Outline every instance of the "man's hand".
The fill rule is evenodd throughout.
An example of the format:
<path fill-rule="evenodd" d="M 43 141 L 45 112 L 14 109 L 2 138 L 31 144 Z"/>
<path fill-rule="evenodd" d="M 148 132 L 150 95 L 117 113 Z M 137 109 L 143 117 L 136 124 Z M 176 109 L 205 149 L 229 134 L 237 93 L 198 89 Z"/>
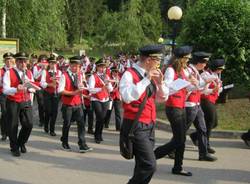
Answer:
<path fill-rule="evenodd" d="M 154 70 L 150 70 L 148 73 L 148 77 L 150 81 L 152 79 L 157 82 L 157 84 L 161 84 L 163 80 L 163 76 L 162 72 L 158 69 L 152 69 Z"/>
<path fill-rule="evenodd" d="M 17 86 L 17 90 L 18 92 L 22 91 L 26 91 L 27 89 L 24 85 L 20 84 Z"/>

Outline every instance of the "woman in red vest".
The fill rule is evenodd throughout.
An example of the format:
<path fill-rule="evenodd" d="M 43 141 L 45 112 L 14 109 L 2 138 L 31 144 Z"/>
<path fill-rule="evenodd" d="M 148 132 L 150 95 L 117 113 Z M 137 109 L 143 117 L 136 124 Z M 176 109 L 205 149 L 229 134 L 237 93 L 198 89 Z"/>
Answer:
<path fill-rule="evenodd" d="M 209 153 L 214 154 L 215 150 L 210 146 L 209 139 L 211 132 L 212 129 L 216 127 L 218 123 L 216 106 L 216 102 L 219 96 L 219 93 L 222 92 L 222 82 L 220 78 L 221 73 L 225 67 L 225 63 L 224 59 L 215 59 L 210 62 L 209 69 L 208 69 L 201 74 L 201 77 L 205 80 L 212 80 L 212 82 L 208 83 L 206 87 L 203 91 L 201 97 L 201 106 L 204 113 L 207 131 L 207 140 L 208 138 L 207 145 L 208 143 L 207 148 Z M 194 143 L 196 141 L 198 136 L 196 132 L 190 135 Z"/>
<path fill-rule="evenodd" d="M 62 109 L 61 109 L 64 122 L 63 121 L 62 135 L 61 139 L 62 143 L 62 148 L 67 151 L 70 151 L 71 149 L 68 143 L 68 137 L 71 124 L 71 120 L 74 119 L 77 123 L 78 140 L 79 150 L 80 153 L 84 153 L 93 150 L 86 144 L 85 135 L 85 124 L 83 116 L 82 101 L 82 90 L 83 92 L 82 83 L 82 76 L 80 72 L 80 59 L 82 59 L 78 56 L 75 56 L 70 58 L 70 65 L 66 72 L 64 72 L 60 79 L 59 84 L 58 91 L 61 95 L 62 107 Z"/>
<path fill-rule="evenodd" d="M 109 94 L 113 89 L 112 85 L 111 84 L 108 80 L 110 79 L 106 72 L 105 73 L 106 64 L 103 59 L 99 59 L 96 63 L 96 73 L 95 73 L 91 76 L 90 77 L 88 82 L 91 95 L 91 100 L 93 109 L 95 113 L 96 121 L 94 137 L 95 135 L 95 143 L 100 144 L 103 139 L 102 134 L 105 118 L 107 112 L 109 99 Z"/>
<path fill-rule="evenodd" d="M 122 125 L 120 133 L 120 139 L 126 140 L 129 139 L 129 132 L 133 126 L 133 136 L 132 140 L 133 144 L 133 153 L 135 157 L 135 167 L 133 177 L 129 180 L 128 184 L 137 184 L 141 183 L 145 184 L 149 183 L 156 169 L 156 160 L 153 149 L 154 149 L 154 130 L 156 119 L 156 114 L 155 99 L 158 98 L 163 100 L 166 100 L 168 96 L 168 90 L 162 82 L 163 78 L 163 75 L 157 67 L 160 63 L 162 55 L 161 53 L 163 48 L 161 45 L 149 45 L 140 49 L 140 60 L 130 68 L 125 71 L 120 81 L 119 89 L 122 99 L 124 112 Z M 139 105 L 145 100 L 145 105 L 143 108 Z M 138 120 L 134 122 L 136 116 L 138 116 Z M 141 114 L 137 114 L 141 108 Z"/>
<path fill-rule="evenodd" d="M 48 60 L 49 64 L 48 69 L 43 71 L 40 84 L 44 90 L 44 96 L 45 113 L 44 130 L 47 134 L 50 130 L 50 135 L 52 136 L 56 136 L 55 129 L 55 125 L 57 117 L 58 111 L 59 96 L 57 91 L 59 80 L 60 76 L 61 78 L 62 72 L 56 68 L 56 62 L 57 62 L 55 57 L 50 57 Z"/>
<path fill-rule="evenodd" d="M 183 163 L 183 159 L 185 147 L 186 133 L 186 124 L 185 107 L 185 103 L 187 91 L 185 87 L 177 91 L 171 89 L 171 83 L 177 79 L 188 80 L 186 76 L 185 70 L 187 63 L 191 57 L 192 47 L 188 46 L 184 46 L 178 48 L 174 50 L 174 56 L 172 59 L 172 63 L 167 69 L 164 75 L 164 81 L 170 88 L 170 94 L 171 94 L 166 102 L 166 114 L 171 126 L 173 134 L 173 137 L 170 142 L 166 143 L 166 144 L 159 147 L 155 150 L 156 159 L 159 159 L 172 152 L 175 150 L 175 159 L 174 166 L 172 170 L 173 175 L 174 174 L 188 176 L 192 176 L 192 173 L 185 171 L 182 167 Z M 195 84 L 196 80 L 190 81 Z"/>
<path fill-rule="evenodd" d="M 12 68 L 5 73 L 3 80 L 3 93 L 7 95 L 7 114 L 9 126 L 9 133 L 10 145 L 11 151 L 13 156 L 20 156 L 20 151 L 25 154 L 27 151 L 25 145 L 30 135 L 33 125 L 33 116 L 30 93 L 35 92 L 35 88 L 26 87 L 27 82 L 34 81 L 31 71 L 27 70 L 27 66 L 28 54 L 20 52 L 15 55 L 16 61 L 16 68 Z M 22 127 L 18 135 L 18 122 L 20 121 Z"/>

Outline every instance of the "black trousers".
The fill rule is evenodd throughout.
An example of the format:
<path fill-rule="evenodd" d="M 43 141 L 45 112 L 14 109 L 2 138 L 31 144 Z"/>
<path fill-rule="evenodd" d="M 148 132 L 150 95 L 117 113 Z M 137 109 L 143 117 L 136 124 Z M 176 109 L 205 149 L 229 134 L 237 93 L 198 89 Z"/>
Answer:
<path fill-rule="evenodd" d="M 186 120 L 185 109 L 176 108 L 172 107 L 166 107 L 166 114 L 169 121 L 170 122 L 173 134 L 172 140 L 164 145 L 158 147 L 155 151 L 156 160 L 157 159 L 159 159 L 174 151 L 175 149 L 175 157 L 174 166 L 173 170 L 177 171 L 181 171 L 182 169 L 184 152 L 185 148 L 186 132 Z"/>
<path fill-rule="evenodd" d="M 24 145 L 27 142 L 33 127 L 33 117 L 32 106 L 30 105 L 28 106 L 24 103 L 18 103 L 13 101 L 7 100 L 7 109 L 8 127 L 9 133 L 8 133 L 10 141 L 10 147 L 12 151 L 18 149 L 20 145 Z M 18 123 L 20 119 L 21 128 L 19 134 L 18 133 Z"/>
<path fill-rule="evenodd" d="M 54 132 L 55 130 L 55 125 L 57 117 L 58 112 L 59 96 L 54 94 L 51 94 L 45 91 L 44 92 L 44 106 L 47 107 L 43 110 L 45 110 L 45 115 L 44 128 L 47 129 L 49 128 L 50 132 Z"/>
<path fill-rule="evenodd" d="M 86 118 L 88 118 L 88 130 L 92 130 L 93 128 L 94 113 L 92 108 L 91 105 L 89 106 L 85 106 L 84 113 L 84 122 L 86 122 Z"/>
<path fill-rule="evenodd" d="M 1 128 L 1 135 L 3 136 L 7 136 L 8 132 L 7 125 L 8 125 L 7 120 L 7 115 L 6 100 L 6 95 L 2 94 L 0 96 L 1 115 L 1 124 L 0 122 Z"/>
<path fill-rule="evenodd" d="M 120 130 L 121 124 L 121 101 L 119 100 L 114 100 L 112 105 L 112 109 L 107 111 L 107 113 L 105 119 L 105 125 L 107 125 L 108 127 L 109 124 L 113 108 L 115 112 L 115 124 L 116 130 Z"/>
<path fill-rule="evenodd" d="M 200 106 L 201 105 L 197 105 L 193 107 L 186 107 L 186 112 L 187 126 L 187 130 L 189 129 L 192 123 L 193 123 L 197 131 L 198 146 L 199 150 L 199 155 L 202 156 L 206 155 L 207 153 L 207 132 L 206 125 L 204 117 L 204 114 Z"/>
<path fill-rule="evenodd" d="M 212 129 L 216 127 L 218 125 L 218 121 L 217 114 L 216 105 L 205 99 L 202 99 L 201 102 L 201 107 L 204 113 L 205 120 L 207 131 L 207 143 L 208 147 L 210 147 L 210 143 L 209 140 L 211 133 Z M 198 133 L 196 132 L 192 134 L 193 138 L 196 139 L 194 138 L 198 139 Z"/>
<path fill-rule="evenodd" d="M 95 139 L 97 140 L 101 140 L 102 138 L 102 133 L 105 119 L 108 107 L 108 102 L 102 102 L 96 101 L 92 101 L 92 106 L 95 113 L 96 120 L 95 131 Z"/>
<path fill-rule="evenodd" d="M 86 144 L 85 137 L 85 124 L 83 116 L 83 110 L 81 106 L 72 106 L 62 105 L 61 112 L 62 110 L 62 116 L 64 121 L 63 124 L 61 141 L 64 143 L 68 143 L 69 129 L 70 131 L 71 121 L 72 119 L 77 122 L 78 140 L 78 146 Z"/>
<path fill-rule="evenodd" d="M 44 93 L 43 95 L 44 91 L 42 90 L 38 90 L 40 91 L 36 91 L 35 96 L 37 100 L 38 105 L 39 117 L 39 121 L 41 125 L 43 125 L 45 121 L 45 114 L 44 99 L 43 100 Z"/>
<path fill-rule="evenodd" d="M 148 184 L 150 181 L 153 175 L 156 170 L 156 160 L 153 149 L 154 149 L 155 135 L 155 125 L 156 124 L 152 123 L 148 125 L 140 122 L 136 122 L 136 125 L 134 133 L 133 144 L 133 148 L 135 159 L 135 165 L 134 172 L 132 177 L 129 181 L 128 184 Z M 133 120 L 123 119 L 120 135 L 121 136 L 127 137 L 131 127 Z"/>

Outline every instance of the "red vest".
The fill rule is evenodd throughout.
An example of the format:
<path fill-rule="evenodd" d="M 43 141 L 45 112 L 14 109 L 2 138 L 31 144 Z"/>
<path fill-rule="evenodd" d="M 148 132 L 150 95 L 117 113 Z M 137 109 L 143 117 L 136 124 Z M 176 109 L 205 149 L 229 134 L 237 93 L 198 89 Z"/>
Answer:
<path fill-rule="evenodd" d="M 186 101 L 188 102 L 192 102 L 196 104 L 200 103 L 201 95 L 201 94 L 200 90 L 194 90 L 196 91 L 192 91 L 189 95 Z M 190 67 L 190 68 L 194 73 L 194 69 Z M 198 78 L 197 78 L 198 80 L 200 79 Z"/>
<path fill-rule="evenodd" d="M 58 85 L 57 83 L 56 88 L 56 89 L 55 88 L 51 87 L 48 87 L 44 89 L 45 91 L 51 94 L 54 94 L 55 92 L 55 90 L 57 89 Z M 47 69 L 46 71 L 46 83 L 52 83 L 53 82 L 51 78 L 52 78 L 49 73 Z M 56 74 L 56 76 L 57 78 L 59 74 L 59 70 L 57 70 L 55 74 Z"/>
<path fill-rule="evenodd" d="M 187 92 L 185 88 L 182 89 L 178 91 L 178 92 L 174 94 L 169 96 L 168 100 L 166 102 L 166 106 L 169 107 L 183 108 L 185 107 L 185 103 L 186 97 Z M 181 72 L 181 77 L 182 79 L 186 79 L 186 77 L 183 70 Z M 178 79 L 178 75 L 175 70 L 174 72 L 175 72 L 174 76 L 174 80 Z"/>
<path fill-rule="evenodd" d="M 6 69 L 4 67 L 0 69 L 1 74 L 0 72 L 1 77 L 0 78 L 1 78 L 1 82 L 2 86 L 0 86 L 0 94 L 4 93 L 3 92 L 3 77 L 6 71 Z"/>
<path fill-rule="evenodd" d="M 8 95 L 7 98 L 12 101 L 18 102 L 18 103 L 27 101 L 31 100 L 29 92 L 25 92 L 25 93 L 22 91 L 18 92 L 17 92 L 13 95 Z M 12 68 L 9 70 L 10 74 L 10 87 L 12 87 L 17 88 L 17 87 L 20 83 L 20 82 L 17 75 L 14 70 L 16 70 Z M 27 74 L 26 72 L 28 78 L 31 79 L 32 79 L 32 74 L 30 70 L 27 70 Z"/>
<path fill-rule="evenodd" d="M 70 95 L 62 95 L 62 102 L 64 105 L 75 106 L 80 105 L 81 103 L 81 98 L 80 94 L 72 96 Z M 70 91 L 74 91 L 76 90 L 73 85 L 70 78 L 69 74 L 66 72 L 62 74 L 65 76 L 65 90 Z"/>
<path fill-rule="evenodd" d="M 155 98 L 156 96 L 154 92 L 147 100 L 145 106 L 138 121 L 141 122 L 145 124 L 149 124 L 156 121 L 156 115 Z M 131 101 L 133 102 L 126 104 L 128 103 L 123 103 L 124 115 L 123 117 L 126 119 L 134 120 L 137 112 L 139 111 L 139 106 L 143 101 L 144 98 L 146 94 L 146 90 L 137 101 Z M 127 69 L 127 71 L 131 73 L 133 77 L 133 83 L 136 84 L 141 80 L 137 73 L 131 68 Z"/>
<path fill-rule="evenodd" d="M 92 97 L 96 98 L 100 100 L 102 100 L 109 97 L 109 93 L 108 93 L 107 89 L 103 89 L 105 90 L 102 90 L 99 92 L 95 94 L 92 94 Z M 103 81 L 99 78 L 97 74 L 93 74 L 95 79 L 95 88 L 102 88 L 104 85 Z"/>
<path fill-rule="evenodd" d="M 120 85 L 114 82 L 112 83 L 113 89 L 113 90 L 110 94 L 110 98 L 111 96 L 112 100 L 121 100 L 121 96 L 120 95 L 118 85 Z"/>
<path fill-rule="evenodd" d="M 89 107 L 91 103 L 90 99 L 88 98 L 84 98 L 84 105 L 87 107 Z M 84 91 L 83 89 L 83 94 L 85 95 L 89 95 L 89 91 L 85 89 Z"/>
<path fill-rule="evenodd" d="M 218 92 L 213 92 L 215 93 L 212 93 L 208 95 L 202 94 L 201 97 L 202 99 L 206 99 L 212 103 L 215 104 L 217 99 L 218 99 L 218 95 L 219 97 Z M 209 89 L 213 89 L 215 86 L 213 82 L 209 84 Z"/>
<path fill-rule="evenodd" d="M 218 98 L 219 94 L 218 92 L 213 92 L 215 93 L 212 93 L 208 95 L 203 94 L 201 95 L 201 99 L 206 99 L 212 103 L 215 104 Z M 213 89 L 215 86 L 213 82 L 210 83 L 208 88 L 211 89 Z M 213 73 L 209 70 L 207 71 L 211 74 Z"/>

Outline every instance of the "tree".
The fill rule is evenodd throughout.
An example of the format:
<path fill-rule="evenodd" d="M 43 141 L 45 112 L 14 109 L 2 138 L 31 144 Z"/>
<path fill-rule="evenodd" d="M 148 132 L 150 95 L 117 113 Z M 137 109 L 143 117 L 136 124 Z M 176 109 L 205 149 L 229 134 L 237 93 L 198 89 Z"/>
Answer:
<path fill-rule="evenodd" d="M 189 7 L 184 15 L 182 32 L 180 36 L 180 41 L 184 44 L 190 44 L 194 46 L 195 50 L 202 50 L 213 53 L 213 58 L 222 57 L 226 59 L 226 69 L 224 73 L 224 81 L 227 83 L 235 82 L 240 83 L 244 82 L 249 85 L 249 71 L 245 70 L 248 65 L 249 67 L 250 57 L 250 29 L 249 25 L 250 19 L 250 5 L 247 1 L 239 0 L 201 0 Z"/>

